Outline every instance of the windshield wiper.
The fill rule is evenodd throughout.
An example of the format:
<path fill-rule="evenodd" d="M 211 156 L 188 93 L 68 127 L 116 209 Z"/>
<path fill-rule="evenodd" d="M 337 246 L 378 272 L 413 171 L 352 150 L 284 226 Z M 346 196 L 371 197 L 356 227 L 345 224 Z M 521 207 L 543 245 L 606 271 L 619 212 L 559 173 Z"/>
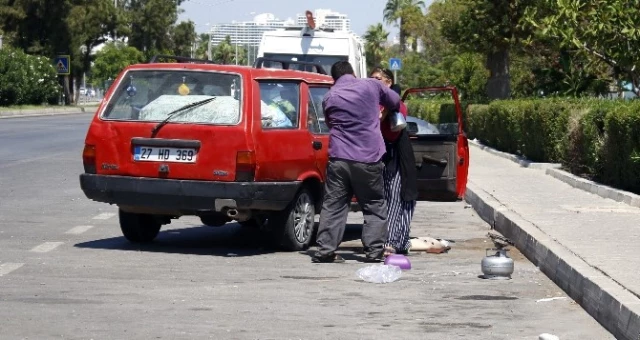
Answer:
<path fill-rule="evenodd" d="M 186 112 L 186 110 L 204 105 L 213 101 L 218 97 L 213 97 L 207 99 L 189 104 L 181 107 L 169 113 L 165 119 L 159 123 L 152 129 L 151 134 L 151 138 L 155 138 L 155 137 L 161 128 L 168 123 L 170 119 L 176 116 L 181 112 Z"/>

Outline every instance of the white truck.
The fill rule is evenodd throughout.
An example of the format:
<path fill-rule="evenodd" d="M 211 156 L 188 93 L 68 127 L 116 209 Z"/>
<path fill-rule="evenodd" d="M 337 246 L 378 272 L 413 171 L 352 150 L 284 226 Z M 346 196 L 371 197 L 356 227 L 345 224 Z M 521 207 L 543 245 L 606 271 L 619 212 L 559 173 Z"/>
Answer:
<path fill-rule="evenodd" d="M 353 33 L 323 28 L 315 29 L 312 24 L 304 27 L 288 27 L 264 33 L 257 54 L 257 58 L 273 59 L 321 64 L 327 74 L 330 74 L 331 67 L 335 62 L 343 60 L 350 62 L 354 69 L 356 77 L 367 78 L 366 60 L 363 42 L 356 37 Z M 279 68 L 276 63 L 265 62 L 263 67 L 270 67 Z M 298 69 L 305 67 L 299 64 L 291 64 Z"/>

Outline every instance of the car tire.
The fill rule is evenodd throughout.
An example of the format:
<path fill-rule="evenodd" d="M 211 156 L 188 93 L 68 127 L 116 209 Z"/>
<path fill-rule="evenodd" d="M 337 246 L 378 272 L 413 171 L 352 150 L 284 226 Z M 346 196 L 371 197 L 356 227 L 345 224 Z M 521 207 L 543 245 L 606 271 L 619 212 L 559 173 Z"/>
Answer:
<path fill-rule="evenodd" d="M 290 251 L 295 251 L 306 250 L 310 245 L 314 238 L 315 226 L 315 206 L 314 197 L 307 189 L 301 189 L 298 193 L 290 205 L 284 210 L 273 214 L 269 221 L 271 232 L 277 247 Z"/>
<path fill-rule="evenodd" d="M 162 225 L 154 215 L 125 212 L 124 210 L 119 210 L 119 216 L 120 226 L 123 234 L 127 240 L 133 243 L 148 243 L 153 241 L 157 237 Z"/>

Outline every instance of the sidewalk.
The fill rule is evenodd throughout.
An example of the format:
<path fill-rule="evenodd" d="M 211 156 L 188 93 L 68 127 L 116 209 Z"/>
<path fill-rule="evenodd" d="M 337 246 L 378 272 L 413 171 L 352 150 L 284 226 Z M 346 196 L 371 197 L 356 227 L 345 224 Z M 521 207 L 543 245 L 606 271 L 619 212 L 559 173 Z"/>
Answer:
<path fill-rule="evenodd" d="M 524 167 L 512 161 L 483 150 L 472 144 L 470 152 L 471 165 L 466 200 L 471 204 L 481 217 L 501 233 L 515 242 L 518 249 L 618 339 L 631 339 L 636 340 L 640 338 L 640 247 L 640 208 L 599 196 L 574 187 L 545 173 L 545 165 Z"/>
<path fill-rule="evenodd" d="M 56 106 L 46 107 L 31 109 L 23 109 L 7 110 L 0 108 L 0 119 L 9 118 L 26 117 L 59 115 L 72 114 L 88 113 L 93 114 L 97 110 L 99 102 L 95 105 L 79 106 Z"/>

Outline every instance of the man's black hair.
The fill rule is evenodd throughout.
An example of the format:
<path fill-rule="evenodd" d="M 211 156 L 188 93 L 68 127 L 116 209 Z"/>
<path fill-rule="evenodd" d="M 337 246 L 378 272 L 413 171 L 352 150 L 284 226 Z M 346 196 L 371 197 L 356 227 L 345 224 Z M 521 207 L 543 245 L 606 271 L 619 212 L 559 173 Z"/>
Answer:
<path fill-rule="evenodd" d="M 336 81 L 342 76 L 347 74 L 354 75 L 354 71 L 352 65 L 347 61 L 339 61 L 335 63 L 334 63 L 331 68 L 331 75 L 335 82 Z"/>

